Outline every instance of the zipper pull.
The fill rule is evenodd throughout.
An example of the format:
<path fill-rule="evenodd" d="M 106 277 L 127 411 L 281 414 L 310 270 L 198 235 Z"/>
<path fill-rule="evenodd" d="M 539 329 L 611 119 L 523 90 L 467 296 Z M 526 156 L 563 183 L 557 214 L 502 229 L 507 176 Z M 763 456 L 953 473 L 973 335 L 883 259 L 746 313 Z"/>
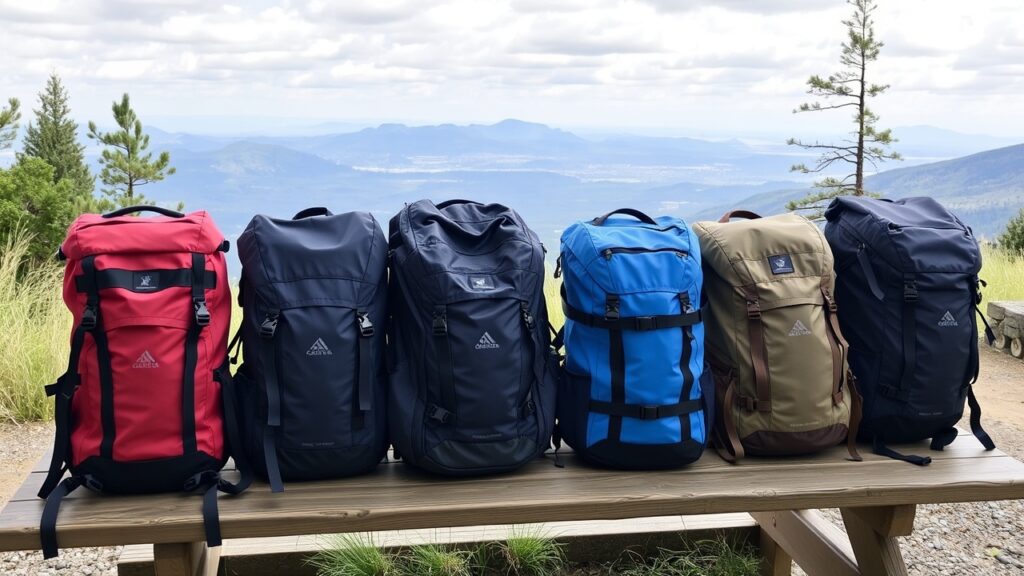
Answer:
<path fill-rule="evenodd" d="M 556 260 L 556 265 L 553 277 L 557 279 L 561 276 L 562 272 L 562 257 L 563 256 L 559 255 Z"/>
<path fill-rule="evenodd" d="M 603 254 L 606 260 L 611 260 L 611 259 L 613 255 L 613 251 L 611 249 L 607 249 L 605 250 L 604 250 Z"/>
<path fill-rule="evenodd" d="M 525 324 L 529 330 L 533 330 L 535 325 L 534 319 L 530 313 L 526 302 L 521 302 L 520 306 L 522 318 Z"/>

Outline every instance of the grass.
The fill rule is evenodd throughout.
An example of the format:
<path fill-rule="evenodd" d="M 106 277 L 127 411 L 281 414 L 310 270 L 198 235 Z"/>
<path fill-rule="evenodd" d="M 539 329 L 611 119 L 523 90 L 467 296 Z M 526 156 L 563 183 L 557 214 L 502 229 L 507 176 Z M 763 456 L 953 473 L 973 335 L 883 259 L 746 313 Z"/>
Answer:
<path fill-rule="evenodd" d="M 50 420 L 53 414 L 52 401 L 45 396 L 44 385 L 51 383 L 66 370 L 72 318 L 62 300 L 62 270 L 55 262 L 33 263 L 27 257 L 32 240 L 30 235 L 16 232 L 10 235 L 0 251 L 0 325 L 4 329 L 3 346 L 0 355 L 0 420 L 16 422 Z"/>
<path fill-rule="evenodd" d="M 716 538 L 684 545 L 682 551 L 675 551 L 662 549 L 655 558 L 646 558 L 632 555 L 615 566 L 610 573 L 625 576 L 754 576 L 760 573 L 760 557 L 756 549 L 746 543 L 733 542 L 723 535 Z"/>
<path fill-rule="evenodd" d="M 528 528 L 521 528 L 513 527 L 506 540 L 498 544 L 502 559 L 507 566 L 507 573 L 516 576 L 541 576 L 557 573 L 564 563 L 564 556 L 561 545 L 546 535 L 541 528 L 536 527 Z"/>
<path fill-rule="evenodd" d="M 310 559 L 309 563 L 316 568 L 319 576 L 393 576 L 399 574 L 395 559 L 375 545 L 372 537 L 358 534 L 343 534 L 330 537 L 327 545 Z"/>
<path fill-rule="evenodd" d="M 457 550 L 441 545 L 432 544 L 413 547 L 410 551 L 403 569 L 403 574 L 410 576 L 472 576 L 473 558 L 470 552 Z"/>
<path fill-rule="evenodd" d="M 983 267 L 979 276 L 988 283 L 982 290 L 983 295 L 986 302 L 1006 300 L 1024 300 L 1024 256 L 1012 257 L 1004 251 L 995 248 L 984 244 L 982 248 L 983 262 Z M 982 305 L 982 311 L 986 310 Z"/>

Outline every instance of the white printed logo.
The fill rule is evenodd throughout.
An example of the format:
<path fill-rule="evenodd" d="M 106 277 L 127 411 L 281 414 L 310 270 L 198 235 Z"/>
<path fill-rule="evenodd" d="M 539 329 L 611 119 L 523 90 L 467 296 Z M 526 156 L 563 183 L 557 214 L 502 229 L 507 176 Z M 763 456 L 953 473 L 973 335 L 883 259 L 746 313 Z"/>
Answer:
<path fill-rule="evenodd" d="M 938 323 L 938 326 L 943 327 L 954 327 L 958 326 L 958 323 L 953 315 L 947 310 Z"/>
<path fill-rule="evenodd" d="M 158 368 L 159 364 L 158 363 L 148 350 L 145 350 L 132 365 L 133 368 Z"/>
<path fill-rule="evenodd" d="M 140 282 L 140 287 L 150 287 L 151 277 L 152 276 L 146 275 L 141 277 Z"/>
<path fill-rule="evenodd" d="M 786 267 L 787 263 L 785 259 L 781 258 L 774 260 L 776 270 L 777 269 L 781 269 Z"/>
<path fill-rule="evenodd" d="M 802 336 L 811 335 L 812 333 L 801 320 L 797 320 L 789 332 L 787 336 Z"/>
<path fill-rule="evenodd" d="M 331 351 L 322 339 L 323 338 L 318 338 L 307 351 L 305 355 L 312 356 L 324 356 L 333 354 Z"/>
<path fill-rule="evenodd" d="M 477 350 L 484 349 L 496 349 L 501 348 L 489 334 L 487 331 L 481 337 L 475 347 Z"/>
<path fill-rule="evenodd" d="M 487 284 L 486 279 L 482 278 L 474 278 L 473 281 L 474 287 L 482 288 L 487 286 Z"/>

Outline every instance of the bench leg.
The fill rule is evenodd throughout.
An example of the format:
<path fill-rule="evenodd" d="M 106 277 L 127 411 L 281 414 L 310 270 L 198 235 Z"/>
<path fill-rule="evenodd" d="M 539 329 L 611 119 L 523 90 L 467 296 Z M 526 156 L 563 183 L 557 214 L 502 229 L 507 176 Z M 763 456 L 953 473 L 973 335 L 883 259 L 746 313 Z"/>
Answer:
<path fill-rule="evenodd" d="M 760 528 L 760 548 L 762 555 L 762 559 L 761 572 L 762 576 L 791 576 L 792 572 L 792 558 L 785 550 L 774 541 L 769 533 L 764 528 Z"/>
<path fill-rule="evenodd" d="M 910 534 L 913 528 L 915 506 L 896 506 L 894 507 L 848 508 L 841 509 L 842 517 L 862 574 L 873 574 L 897 576 L 907 576 L 907 570 L 896 537 Z"/>
<path fill-rule="evenodd" d="M 154 544 L 154 569 L 156 576 L 216 576 L 219 566 L 221 547 L 207 548 L 204 542 L 196 542 L 192 543 L 182 543 Z"/>
<path fill-rule="evenodd" d="M 763 532 L 810 576 L 861 576 L 848 541 L 840 529 L 829 522 L 817 510 L 792 510 L 788 511 L 756 512 L 750 514 L 760 525 Z"/>

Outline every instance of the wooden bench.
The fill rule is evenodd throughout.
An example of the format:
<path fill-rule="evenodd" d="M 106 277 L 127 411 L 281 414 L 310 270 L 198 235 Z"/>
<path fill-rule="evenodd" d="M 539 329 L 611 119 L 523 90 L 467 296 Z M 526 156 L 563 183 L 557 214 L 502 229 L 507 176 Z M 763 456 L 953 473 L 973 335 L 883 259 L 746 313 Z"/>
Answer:
<path fill-rule="evenodd" d="M 1024 499 L 1024 465 L 999 451 L 985 452 L 972 436 L 963 434 L 942 453 L 931 453 L 932 465 L 919 467 L 868 454 L 862 463 L 846 461 L 843 447 L 813 456 L 783 459 L 748 458 L 732 466 L 711 453 L 685 470 L 661 472 L 625 472 L 593 469 L 564 454 L 565 469 L 553 467 L 551 459 L 540 459 L 514 474 L 472 479 L 439 479 L 398 464 L 383 465 L 370 475 L 345 480 L 288 484 L 283 494 L 271 494 L 267 486 L 259 483 L 239 497 L 220 496 L 220 519 L 225 539 L 484 525 L 748 512 L 759 522 L 766 574 L 789 574 L 791 558 L 812 575 L 907 574 L 896 536 L 911 534 L 916 504 Z M 81 489 L 67 499 L 61 510 L 58 533 L 61 547 L 153 544 L 157 575 L 215 574 L 220 552 L 204 548 L 199 497 L 181 494 L 101 497 Z M 43 503 L 34 496 L 45 474 L 41 468 L 33 472 L 0 514 L 0 550 L 38 549 L 38 523 Z M 849 537 L 822 517 L 815 509 L 839 507 Z M 926 453 L 928 444 L 896 447 L 908 452 Z"/>

